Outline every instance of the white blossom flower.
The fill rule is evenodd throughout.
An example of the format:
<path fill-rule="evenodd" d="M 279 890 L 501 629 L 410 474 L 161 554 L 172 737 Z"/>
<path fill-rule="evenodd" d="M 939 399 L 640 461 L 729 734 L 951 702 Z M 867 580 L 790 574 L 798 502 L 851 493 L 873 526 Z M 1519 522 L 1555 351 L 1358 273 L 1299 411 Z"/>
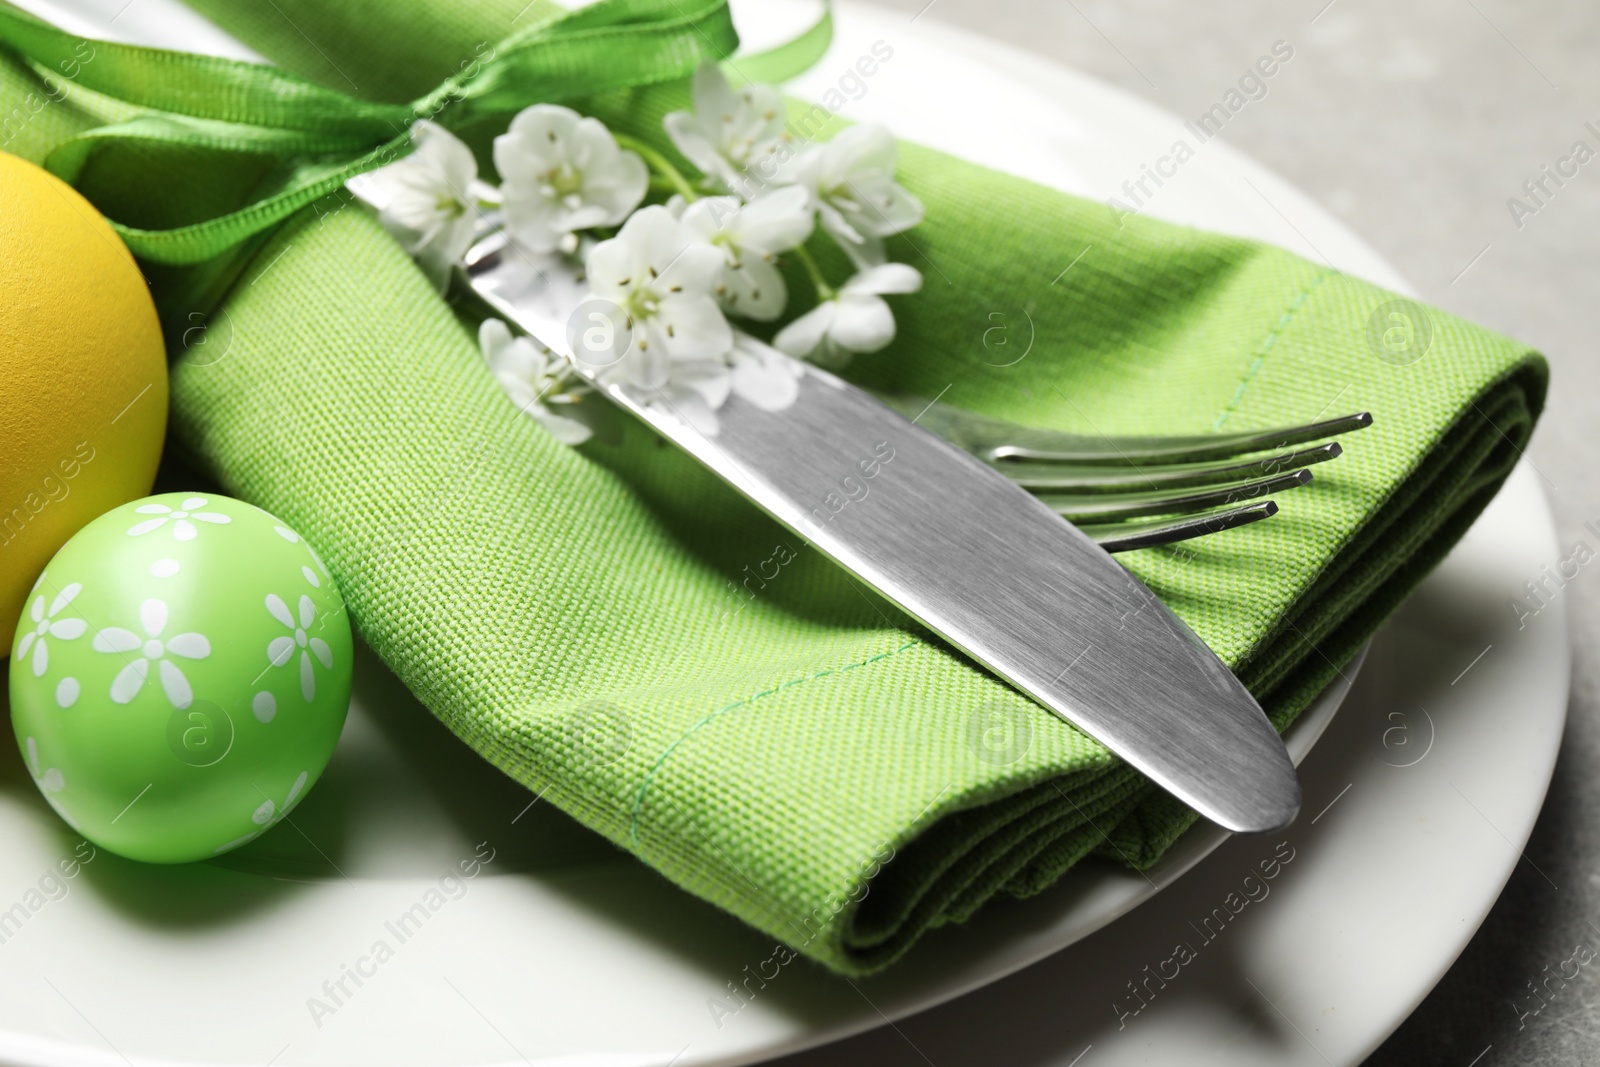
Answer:
<path fill-rule="evenodd" d="M 52 637 L 62 640 L 75 640 L 87 630 L 86 620 L 77 617 L 57 618 L 82 590 L 82 584 L 74 582 L 66 586 L 49 604 L 46 611 L 46 596 L 41 594 L 31 603 L 28 616 L 34 624 L 34 628 L 22 634 L 14 655 L 15 660 L 22 663 L 32 651 L 31 667 L 34 677 L 42 677 L 49 668 L 48 639 Z M 33 589 L 37 590 L 43 580 L 42 576 Z"/>
<path fill-rule="evenodd" d="M 97 631 L 91 645 L 96 652 L 124 654 L 137 652 L 140 656 L 129 661 L 115 677 L 110 688 L 110 697 L 116 703 L 128 705 L 140 692 L 150 672 L 152 663 L 156 665 L 162 689 L 173 706 L 179 710 L 189 707 L 193 699 L 192 688 L 180 667 L 169 658 L 169 654 L 189 659 L 205 659 L 211 654 L 211 644 L 203 634 L 192 632 L 176 634 L 164 641 L 160 638 L 168 621 L 168 608 L 164 601 L 152 598 L 142 602 L 139 610 L 141 626 L 146 634 L 143 639 L 127 629 L 112 627 Z"/>
<path fill-rule="evenodd" d="M 172 520 L 174 539 L 181 541 L 194 540 L 199 530 L 190 520 L 212 524 L 224 525 L 231 523 L 231 518 L 219 512 L 201 511 L 209 503 L 203 497 L 190 497 L 182 500 L 180 508 L 174 509 L 160 502 L 142 505 L 135 509 L 136 513 L 159 516 L 137 523 L 127 531 L 129 536 L 138 537 L 157 529 Z"/>
<path fill-rule="evenodd" d="M 587 258 L 587 275 L 593 297 L 612 303 L 623 320 L 618 326 L 628 333 L 628 348 L 617 362 L 602 372 L 605 381 L 649 392 L 665 389 L 676 375 L 683 382 L 702 380 L 705 368 L 687 369 L 678 365 L 718 364 L 733 345 L 732 331 L 712 294 L 721 276 L 724 255 L 708 244 L 690 239 L 667 207 L 649 206 L 631 216 L 616 237 L 596 245 Z"/>
<path fill-rule="evenodd" d="M 419 120 L 410 128 L 414 150 L 409 156 L 371 173 L 365 179 L 385 205 L 378 215 L 381 222 L 440 291 L 447 287 L 450 271 L 470 247 L 478 215 L 478 176 L 476 160 L 467 146 L 444 128 L 428 120 Z"/>
<path fill-rule="evenodd" d="M 781 351 L 741 332 L 736 332 L 734 346 L 728 358 L 731 368 L 731 389 L 734 394 L 767 411 L 779 411 L 793 404 L 798 395 L 799 381 L 804 369 L 799 363 Z"/>
<path fill-rule="evenodd" d="M 815 213 L 806 189 L 789 185 L 744 204 L 732 196 L 701 199 L 683 209 L 682 222 L 686 234 L 717 247 L 724 254 L 724 266 L 716 292 L 724 311 L 767 322 L 780 317 L 788 300 L 785 283 L 775 261 L 778 253 L 790 250 L 805 241 L 814 228 Z"/>
<path fill-rule="evenodd" d="M 506 322 L 490 317 L 480 325 L 479 342 L 486 362 L 507 395 L 521 411 L 535 419 L 557 440 L 566 445 L 580 445 L 592 435 L 590 427 L 577 419 L 558 413 L 559 408 L 575 406 L 589 390 L 575 375 L 566 360 L 526 337 L 513 337 Z"/>
<path fill-rule="evenodd" d="M 320 638 L 310 637 L 306 632 L 316 620 L 315 606 L 309 596 L 302 594 L 298 603 L 298 620 L 291 612 L 284 600 L 275 594 L 269 594 L 265 599 L 266 610 L 293 633 L 274 638 L 268 643 L 267 654 L 271 666 L 280 667 L 290 662 L 296 649 L 300 650 L 299 674 L 302 697 L 309 702 L 315 698 L 315 680 L 312 656 L 326 669 L 332 669 L 333 659 L 331 647 Z"/>
<path fill-rule="evenodd" d="M 504 215 L 511 238 L 529 251 L 548 253 L 560 250 L 570 254 L 577 249 L 576 231 L 622 223 L 644 197 L 649 181 L 649 170 L 638 154 L 620 148 L 612 134 L 601 122 L 558 105 L 540 104 L 524 109 L 512 120 L 508 132 L 494 139 L 494 159 L 501 176 Z"/>
<path fill-rule="evenodd" d="M 922 277 L 914 268 L 902 263 L 886 263 L 863 270 L 854 276 L 832 297 L 784 327 L 773 340 L 777 348 L 791 355 L 824 364 L 837 366 L 848 362 L 852 354 L 876 352 L 887 346 L 895 337 L 895 324 L 892 312 L 881 294 L 911 293 L 920 289 Z"/>
<path fill-rule="evenodd" d="M 697 70 L 693 83 L 694 112 L 670 112 L 663 120 L 664 128 L 678 150 L 717 186 L 736 192 L 744 187 L 747 170 L 780 153 L 786 140 L 784 107 L 781 92 L 773 86 L 750 84 L 734 92 L 717 64 L 705 63 Z"/>
<path fill-rule="evenodd" d="M 782 177 L 810 190 L 823 226 L 860 268 L 884 262 L 882 238 L 909 229 L 922 220 L 924 205 L 894 180 L 898 156 L 895 138 L 879 124 L 848 127 L 831 140 L 799 154 L 782 169 Z"/>

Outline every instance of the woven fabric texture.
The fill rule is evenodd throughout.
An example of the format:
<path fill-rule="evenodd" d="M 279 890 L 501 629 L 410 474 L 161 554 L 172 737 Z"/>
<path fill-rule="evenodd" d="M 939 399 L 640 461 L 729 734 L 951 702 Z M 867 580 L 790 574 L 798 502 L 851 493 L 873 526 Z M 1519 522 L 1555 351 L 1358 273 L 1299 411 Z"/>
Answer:
<path fill-rule="evenodd" d="M 428 707 L 489 761 L 681 885 L 842 973 L 866 973 L 890 964 L 930 928 L 965 918 L 996 894 L 1032 895 L 1090 854 L 1150 865 L 1195 818 L 1081 733 L 1018 696 L 811 551 L 681 454 L 634 432 L 619 446 L 562 447 L 504 400 L 466 326 L 366 212 L 333 199 L 274 233 L 222 297 L 230 341 L 223 358 L 176 358 L 172 379 L 174 433 L 233 493 L 285 517 L 322 551 L 364 637 Z M 1380 360 L 1366 343 L 1369 318 L 1392 294 L 1271 247 L 1131 217 L 908 144 L 900 176 L 928 207 L 926 221 L 890 251 L 928 276 L 923 293 L 895 300 L 901 335 L 887 352 L 859 359 L 850 372 L 859 382 L 933 397 L 1019 422 L 1085 432 L 1197 432 L 1270 426 L 1348 410 L 1370 409 L 1376 420 L 1273 520 L 1177 549 L 1143 551 L 1123 558 L 1248 683 L 1280 727 L 1289 724 L 1468 527 L 1515 463 L 1544 401 L 1546 365 L 1524 346 L 1434 310 L 1428 355 L 1405 367 Z M 507 30 L 518 2 L 413 0 L 331 6 L 300 0 L 263 5 L 195 4 L 278 62 L 333 86 L 399 99 Z M 100 117 L 82 102 L 48 108 L 5 148 L 33 159 Z M 996 368 L 982 342 L 994 310 L 1029 313 L 1036 341 L 1022 363 Z M 641 134 L 683 96 L 679 86 L 581 104 Z M 38 84 L 29 68 L 0 58 L 0 107 L 9 110 Z"/>

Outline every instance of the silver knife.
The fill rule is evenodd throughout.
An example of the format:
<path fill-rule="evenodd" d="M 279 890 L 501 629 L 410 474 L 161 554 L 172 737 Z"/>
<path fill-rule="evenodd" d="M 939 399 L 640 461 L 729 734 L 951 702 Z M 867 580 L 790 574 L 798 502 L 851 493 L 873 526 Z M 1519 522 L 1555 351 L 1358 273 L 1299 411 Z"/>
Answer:
<path fill-rule="evenodd" d="M 839 378 L 810 364 L 801 364 L 798 399 L 782 412 L 764 411 L 734 395 L 718 411 L 719 433 L 707 437 L 661 405 L 645 405 L 599 379 L 597 370 L 574 358 L 573 365 L 600 392 L 707 466 L 764 511 L 1006 682 L 1096 739 L 1200 814 L 1231 831 L 1263 832 L 1289 825 L 1300 808 L 1300 786 L 1284 744 L 1255 700 L 1207 646 L 1146 587 L 1093 541 L 1010 480 Z M 567 326 L 588 294 L 575 263 L 558 255 L 531 262 L 494 233 L 479 240 L 466 256 L 468 282 L 485 302 L 550 350 L 572 359 Z M 377 210 L 385 205 L 373 184 L 357 177 L 347 187 Z"/>

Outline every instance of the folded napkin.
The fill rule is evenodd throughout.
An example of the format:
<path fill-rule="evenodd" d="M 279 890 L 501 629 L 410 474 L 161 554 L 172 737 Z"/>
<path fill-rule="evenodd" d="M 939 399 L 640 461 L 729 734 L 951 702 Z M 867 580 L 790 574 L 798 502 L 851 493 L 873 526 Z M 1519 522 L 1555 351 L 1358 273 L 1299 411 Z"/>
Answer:
<path fill-rule="evenodd" d="M 226 328 L 226 348 L 175 360 L 172 382 L 174 434 L 234 493 L 282 516 L 320 547 L 365 638 L 426 705 L 489 761 L 688 889 L 837 971 L 858 975 L 889 965 L 930 928 L 964 919 L 996 894 L 1034 895 L 1091 853 L 1144 868 L 1195 819 L 1090 738 L 1027 701 L 851 579 L 678 452 L 633 433 L 619 446 L 564 447 L 506 402 L 463 322 L 367 212 L 333 199 L 295 216 L 257 249 L 208 321 Z M 1391 293 L 1271 247 L 1130 216 L 916 146 L 903 146 L 899 177 L 927 206 L 926 220 L 890 251 L 928 276 L 923 293 L 896 299 L 899 340 L 848 369 L 858 383 L 932 397 L 1023 423 L 1089 433 L 1202 432 L 1272 426 L 1366 408 L 1376 419 L 1273 520 L 1183 546 L 1121 556 L 1241 676 L 1281 728 L 1289 725 L 1476 518 L 1517 461 L 1545 399 L 1547 365 L 1526 347 L 1436 310 L 1423 313 L 1432 346 L 1410 365 L 1386 361 L 1368 341 L 1370 322 Z M 329 87 L 394 102 L 417 96 L 511 26 L 524 0 L 192 3 L 280 65 Z M 39 112 L 5 149 L 35 158 L 118 108 L 83 92 Z M 676 83 L 568 102 L 659 141 L 659 115 L 685 102 Z M 991 367 L 981 342 L 994 310 L 1028 309 L 1036 340 L 1025 362 Z M 114 218 L 159 215 L 160 190 L 117 187 L 100 175 L 97 200 Z M 0 56 L 0 112 L 42 89 L 34 69 Z M 172 322 L 202 308 L 175 307 L 167 274 L 151 271 Z"/>

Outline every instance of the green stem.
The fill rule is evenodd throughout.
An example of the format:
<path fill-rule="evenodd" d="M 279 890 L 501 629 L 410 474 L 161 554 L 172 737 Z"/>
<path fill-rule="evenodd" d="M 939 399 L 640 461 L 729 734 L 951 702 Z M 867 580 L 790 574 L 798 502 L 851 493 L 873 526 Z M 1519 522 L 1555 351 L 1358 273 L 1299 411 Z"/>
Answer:
<path fill-rule="evenodd" d="M 699 195 L 681 171 L 662 153 L 648 144 L 630 135 L 617 133 L 614 136 L 619 146 L 633 151 L 642 157 L 649 166 L 668 183 L 671 188 L 690 202 L 699 199 Z"/>
<path fill-rule="evenodd" d="M 819 301 L 829 300 L 835 296 L 836 292 L 823 276 L 819 267 L 805 246 L 801 245 L 793 249 L 793 253 L 796 258 L 803 266 L 816 291 Z"/>

